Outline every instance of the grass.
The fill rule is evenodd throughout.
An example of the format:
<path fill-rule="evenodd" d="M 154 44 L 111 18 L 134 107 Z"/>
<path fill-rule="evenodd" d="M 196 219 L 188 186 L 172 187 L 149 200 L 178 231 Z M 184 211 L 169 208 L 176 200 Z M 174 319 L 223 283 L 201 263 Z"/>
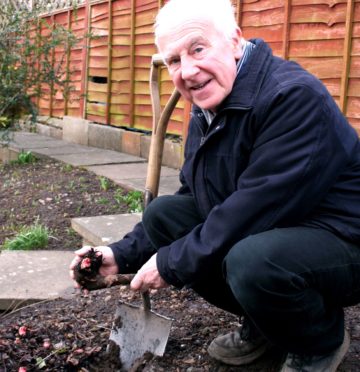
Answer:
<path fill-rule="evenodd" d="M 29 227 L 22 227 L 15 237 L 11 239 L 6 239 L 4 243 L 2 248 L 5 250 L 29 250 L 42 249 L 46 247 L 48 243 L 50 237 L 50 233 L 47 227 L 43 226 L 37 221 L 35 224 Z"/>

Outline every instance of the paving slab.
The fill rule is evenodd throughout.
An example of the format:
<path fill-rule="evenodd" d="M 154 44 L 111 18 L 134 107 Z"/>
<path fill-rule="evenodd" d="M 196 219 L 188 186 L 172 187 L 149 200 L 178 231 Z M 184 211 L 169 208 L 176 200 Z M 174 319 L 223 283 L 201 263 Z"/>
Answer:
<path fill-rule="evenodd" d="M 76 144 L 72 144 L 62 141 L 61 140 L 62 144 L 58 146 L 52 146 L 51 144 L 47 147 L 39 148 L 35 150 L 36 152 L 50 157 L 54 157 L 55 155 L 72 154 L 76 154 L 87 153 L 97 151 L 99 151 L 99 149 Z"/>
<path fill-rule="evenodd" d="M 85 168 L 100 176 L 106 177 L 114 181 L 114 182 L 127 189 L 133 189 L 143 191 L 145 187 L 147 170 L 147 163 L 140 164 L 115 164 L 99 166 L 89 166 Z M 159 195 L 166 195 L 173 194 L 180 188 L 179 171 L 168 167 L 163 166 L 161 169 L 161 173 L 159 191 Z"/>
<path fill-rule="evenodd" d="M 60 147 L 64 146 L 64 141 L 43 136 L 39 137 L 29 137 L 29 136 L 21 138 L 20 136 L 16 136 L 9 144 L 9 148 L 22 149 L 25 151 L 29 150 L 33 150 L 43 148 L 47 148 Z"/>
<path fill-rule="evenodd" d="M 124 237 L 125 234 L 132 230 L 136 223 L 140 222 L 142 214 L 140 213 L 132 213 L 130 214 L 125 214 L 111 215 L 88 217 L 73 218 L 71 221 L 72 227 L 76 232 L 82 236 L 84 245 L 91 245 L 93 246 L 106 245 L 119 240 Z"/>
<path fill-rule="evenodd" d="M 173 176 L 171 177 L 161 177 L 158 193 L 159 196 L 164 195 L 172 195 L 179 189 L 180 185 L 178 176 Z M 142 178 L 138 179 L 134 178 L 132 179 L 120 180 L 116 181 L 117 184 L 125 189 L 129 190 L 133 190 L 144 191 L 145 187 L 146 179 Z"/>
<path fill-rule="evenodd" d="M 1 251 L 0 256 L 0 310 L 6 310 L 49 299 L 61 297 L 69 297 L 75 293 L 72 281 L 69 276 L 69 265 L 74 256 L 73 252 L 67 251 L 48 251 L 41 250 L 37 251 Z"/>
<path fill-rule="evenodd" d="M 145 163 L 146 159 L 131 155 L 110 150 L 97 149 L 86 153 L 71 154 L 53 155 L 50 157 L 75 166 L 79 166 L 100 165 L 118 163 Z"/>

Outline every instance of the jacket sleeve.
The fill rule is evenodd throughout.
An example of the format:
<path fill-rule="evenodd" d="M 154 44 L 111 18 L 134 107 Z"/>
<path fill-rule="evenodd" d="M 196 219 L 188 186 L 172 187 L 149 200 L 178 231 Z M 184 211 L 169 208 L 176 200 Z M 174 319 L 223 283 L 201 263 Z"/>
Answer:
<path fill-rule="evenodd" d="M 114 254 L 116 262 L 119 268 L 119 273 L 136 273 L 141 267 L 156 251 L 151 244 L 144 231 L 142 223 L 136 224 L 133 230 L 125 235 L 123 239 L 109 245 Z"/>
<path fill-rule="evenodd" d="M 346 148 L 350 147 L 347 142 L 348 124 L 327 93 L 313 90 L 310 86 L 300 84 L 282 87 L 273 97 L 266 97 L 269 104 L 257 113 L 257 134 L 247 167 L 237 180 L 237 190 L 220 204 L 215 206 L 210 212 L 204 223 L 195 227 L 189 234 L 167 246 L 160 249 L 157 256 L 157 263 L 160 274 L 167 282 L 179 287 L 186 285 L 191 286 L 198 280 L 203 279 L 210 275 L 214 266 L 220 264 L 229 250 L 234 244 L 247 236 L 278 227 L 294 226 L 304 219 L 322 199 L 346 164 L 348 157 Z"/>

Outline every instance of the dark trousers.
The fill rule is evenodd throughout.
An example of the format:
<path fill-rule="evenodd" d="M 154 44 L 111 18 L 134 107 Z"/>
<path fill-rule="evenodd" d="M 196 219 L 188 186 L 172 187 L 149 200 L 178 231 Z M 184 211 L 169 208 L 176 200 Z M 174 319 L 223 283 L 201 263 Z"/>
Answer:
<path fill-rule="evenodd" d="M 344 331 L 344 317 L 343 308 L 360 302 L 360 248 L 339 238 L 330 232 L 320 229 L 301 227 L 292 227 L 272 230 L 247 237 L 231 247 L 223 261 L 219 263 L 217 270 L 211 276 L 196 284 L 193 288 L 197 293 L 209 302 L 220 308 L 238 315 L 246 315 L 257 328 L 270 342 L 288 351 L 298 353 L 323 354 L 332 351 L 342 343 Z M 196 225 L 203 222 L 197 211 L 192 196 L 162 196 L 152 201 L 144 213 L 143 221 L 145 230 L 152 243 L 157 249 L 168 244 L 191 231 Z"/>

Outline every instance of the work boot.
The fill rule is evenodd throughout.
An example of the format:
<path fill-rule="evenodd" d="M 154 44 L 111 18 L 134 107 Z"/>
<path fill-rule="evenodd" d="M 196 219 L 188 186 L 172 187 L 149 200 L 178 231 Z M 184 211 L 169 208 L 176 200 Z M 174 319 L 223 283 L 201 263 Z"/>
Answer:
<path fill-rule="evenodd" d="M 268 341 L 244 318 L 242 325 L 234 331 L 224 335 L 216 337 L 211 343 L 208 348 L 208 352 L 211 357 L 226 364 L 238 366 L 248 364 L 254 361 L 264 354 L 269 347 Z"/>
<path fill-rule="evenodd" d="M 281 370 L 281 372 L 335 372 L 343 359 L 349 348 L 350 342 L 350 338 L 348 333 L 345 329 L 344 339 L 343 342 L 338 349 L 328 354 L 324 355 L 311 356 L 307 355 L 302 355 L 289 353 Z"/>

